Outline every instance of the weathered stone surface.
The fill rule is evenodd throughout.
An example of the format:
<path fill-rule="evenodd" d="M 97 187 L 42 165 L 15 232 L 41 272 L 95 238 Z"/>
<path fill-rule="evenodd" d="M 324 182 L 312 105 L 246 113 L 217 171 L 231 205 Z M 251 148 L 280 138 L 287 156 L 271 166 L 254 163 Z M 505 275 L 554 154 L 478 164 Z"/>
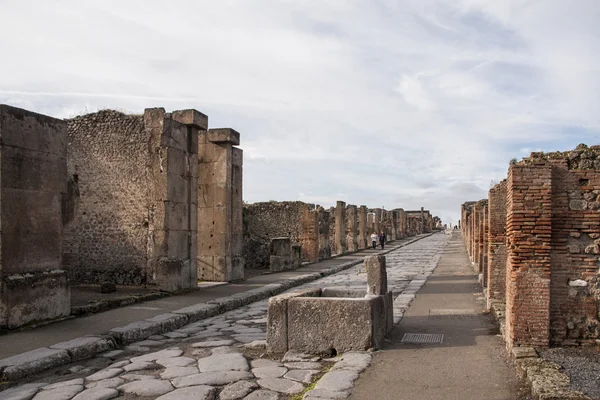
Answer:
<path fill-rule="evenodd" d="M 92 389 L 88 389 L 83 391 L 74 397 L 72 400 L 108 400 L 117 397 L 119 394 L 118 390 L 111 388 L 96 388 Z"/>
<path fill-rule="evenodd" d="M 152 375 L 140 374 L 128 373 L 130 374 L 125 374 L 120 376 L 119 378 L 120 378 L 127 381 L 131 381 L 146 380 L 157 379 L 156 377 Z"/>
<path fill-rule="evenodd" d="M 254 377 L 249 371 L 222 371 L 220 372 L 210 372 L 197 374 L 173 379 L 172 382 L 175 387 L 182 387 L 200 385 L 204 385 L 219 386 L 228 384 L 242 380 L 251 379 Z"/>
<path fill-rule="evenodd" d="M 151 380 L 135 381 L 123 385 L 118 388 L 122 392 L 139 396 L 144 396 L 148 397 L 153 396 L 159 396 L 167 393 L 173 391 L 173 387 L 170 382 L 156 379 Z"/>
<path fill-rule="evenodd" d="M 214 347 L 229 346 L 235 344 L 235 340 L 218 340 L 214 341 L 211 341 L 197 342 L 193 344 L 192 343 L 192 347 L 198 348 L 209 347 Z"/>
<path fill-rule="evenodd" d="M 283 376 L 284 378 L 300 382 L 307 384 L 311 383 L 314 377 L 320 373 L 320 370 L 291 370 Z"/>
<path fill-rule="evenodd" d="M 243 380 L 245 381 L 239 381 L 225 386 L 219 395 L 220 400 L 237 400 L 242 398 L 250 393 L 255 389 L 259 387 L 255 382 L 249 381 Z"/>
<path fill-rule="evenodd" d="M 320 361 L 320 357 L 305 353 L 298 352 L 293 350 L 290 350 L 285 353 L 282 360 L 284 363 L 295 362 L 315 362 Z"/>
<path fill-rule="evenodd" d="M 245 345 L 244 347 L 248 349 L 262 349 L 266 348 L 267 344 L 267 341 L 265 340 L 256 340 L 246 344 Z"/>
<path fill-rule="evenodd" d="M 351 390 L 354 385 L 354 381 L 358 378 L 358 374 L 355 371 L 341 370 L 327 372 L 315 385 L 315 389 L 321 389 L 326 390 L 332 392 L 342 392 Z"/>
<path fill-rule="evenodd" d="M 137 321 L 124 326 L 111 329 L 109 333 L 122 345 L 136 342 L 147 338 L 148 337 L 162 332 L 161 322 Z"/>
<path fill-rule="evenodd" d="M 198 372 L 198 368 L 194 366 L 180 367 L 173 366 L 175 367 L 169 367 L 164 370 L 160 375 L 162 379 L 167 379 L 167 380 L 190 375 L 197 374 Z"/>
<path fill-rule="evenodd" d="M 278 400 L 279 398 L 279 393 L 268 390 L 258 390 L 251 393 L 242 400 Z"/>
<path fill-rule="evenodd" d="M 7 380 L 17 380 L 23 377 L 34 374 L 38 372 L 68 363 L 71 360 L 66 350 L 60 350 L 44 348 L 38 349 L 23 353 L 15 356 L 0 360 L 0 369 L 6 367 L 2 373 L 2 377 Z"/>
<path fill-rule="evenodd" d="M 264 388 L 274 391 L 287 394 L 294 394 L 302 392 L 304 390 L 304 386 L 298 382 L 287 379 L 279 378 L 264 378 L 257 381 L 258 385 Z"/>
<path fill-rule="evenodd" d="M 270 378 L 268 377 L 277 378 L 281 377 L 288 371 L 286 367 L 275 366 L 267 366 L 265 367 L 261 367 L 255 368 L 251 371 L 255 376 L 257 378 Z"/>
<path fill-rule="evenodd" d="M 251 361 L 251 364 L 252 368 L 271 367 L 278 367 L 282 366 L 281 362 L 273 360 L 267 359 L 255 359 Z"/>
<path fill-rule="evenodd" d="M 213 400 L 215 397 L 216 389 L 210 386 L 201 385 L 195 386 L 177 389 L 167 394 L 160 396 L 155 400 Z"/>
<path fill-rule="evenodd" d="M 173 311 L 173 313 L 178 314 L 185 314 L 188 318 L 189 322 L 194 322 L 206 318 L 213 316 L 219 313 L 219 309 L 218 305 L 214 304 L 209 304 L 201 303 L 194 305 L 190 306 L 179 309 Z"/>
<path fill-rule="evenodd" d="M 150 362 L 155 361 L 159 359 L 164 359 L 174 357 L 178 357 L 182 355 L 184 351 L 177 349 L 171 349 L 169 350 L 163 350 L 156 352 L 151 353 L 136 357 L 131 358 L 131 363 L 140 362 Z"/>
<path fill-rule="evenodd" d="M 112 378 L 122 373 L 124 369 L 118 368 L 108 368 L 110 369 L 101 370 L 87 377 L 86 380 L 90 382 L 103 380 L 106 379 Z"/>
<path fill-rule="evenodd" d="M 313 400 L 334 399 L 344 399 L 350 396 L 351 391 L 332 391 L 321 389 L 314 389 L 307 392 L 303 398 L 303 400 Z"/>
<path fill-rule="evenodd" d="M 236 353 L 230 353 L 226 354 L 218 354 L 203 358 L 198 361 L 198 367 L 201 372 L 236 371 L 249 371 L 249 366 L 247 360 L 242 354 Z"/>
<path fill-rule="evenodd" d="M 43 387 L 43 390 L 49 390 L 65 386 L 78 385 L 84 385 L 84 379 L 82 378 L 76 378 L 78 379 L 74 379 L 67 381 L 60 382 L 48 385 Z"/>
<path fill-rule="evenodd" d="M 106 388 L 116 388 L 126 383 L 127 382 L 123 379 L 119 377 L 113 377 L 113 378 L 96 381 L 88 383 L 85 385 L 87 389 Z"/>
<path fill-rule="evenodd" d="M 13 388 L 8 389 L 0 393 L 0 398 L 3 400 L 30 400 L 38 391 L 42 387 L 47 384 L 43 383 L 29 383 Z"/>
<path fill-rule="evenodd" d="M 350 370 L 359 373 L 365 370 L 370 364 L 372 359 L 371 355 L 366 353 L 361 353 L 352 352 L 348 353 L 345 353 L 341 358 L 331 369 L 332 371 L 337 370 Z"/>
<path fill-rule="evenodd" d="M 156 369 L 157 368 L 156 364 L 155 364 L 151 362 L 141 362 L 137 361 L 139 362 L 135 362 L 125 365 L 125 366 L 121 368 L 126 372 L 130 372 L 144 370 L 152 369 Z"/>
<path fill-rule="evenodd" d="M 97 354 L 104 351 L 112 350 L 114 347 L 112 342 L 103 338 L 99 337 L 87 336 L 89 337 L 83 337 L 60 343 L 50 346 L 51 349 L 66 350 L 69 354 L 71 358 L 71 361 L 75 361 L 92 357 Z"/>
<path fill-rule="evenodd" d="M 236 349 L 232 347 L 228 346 L 219 346 L 221 347 L 217 347 L 210 349 L 212 355 L 219 354 L 237 353 L 240 352 Z"/>
<path fill-rule="evenodd" d="M 303 361 L 305 362 L 291 362 L 283 364 L 288 368 L 291 369 L 304 369 L 308 370 L 313 369 L 319 369 L 322 367 L 321 363 L 317 362 Z"/>
<path fill-rule="evenodd" d="M 42 390 L 37 393 L 33 398 L 33 400 L 68 400 L 72 398 L 76 395 L 84 390 L 83 385 L 71 385 L 67 386 L 59 387 L 49 390 Z"/>
<path fill-rule="evenodd" d="M 367 273 L 368 290 L 368 294 L 381 295 L 387 293 L 387 283 L 386 260 L 385 256 L 379 255 L 365 257 L 364 265 Z"/>
<path fill-rule="evenodd" d="M 194 359 L 189 357 L 185 357 L 181 356 L 182 357 L 176 357 L 160 359 L 156 360 L 156 363 L 161 365 L 165 367 L 182 367 L 191 365 L 195 363 L 197 361 Z"/>

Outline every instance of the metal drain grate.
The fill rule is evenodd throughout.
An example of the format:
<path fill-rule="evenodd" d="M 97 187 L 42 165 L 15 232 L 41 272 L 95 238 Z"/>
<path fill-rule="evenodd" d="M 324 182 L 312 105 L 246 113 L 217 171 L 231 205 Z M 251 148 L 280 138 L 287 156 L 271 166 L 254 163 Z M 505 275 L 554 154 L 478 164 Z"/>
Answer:
<path fill-rule="evenodd" d="M 405 333 L 400 343 L 428 344 L 442 343 L 444 334 L 435 334 L 413 333 Z"/>

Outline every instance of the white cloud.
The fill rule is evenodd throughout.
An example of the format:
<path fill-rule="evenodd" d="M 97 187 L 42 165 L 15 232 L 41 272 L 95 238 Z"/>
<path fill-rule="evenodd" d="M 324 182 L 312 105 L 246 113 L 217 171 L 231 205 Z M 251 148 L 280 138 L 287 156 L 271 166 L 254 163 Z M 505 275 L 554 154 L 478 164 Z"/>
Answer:
<path fill-rule="evenodd" d="M 0 17 L 0 55 L 0 101 L 62 118 L 105 107 L 141 112 L 146 107 L 162 106 L 171 109 L 195 107 L 208 114 L 211 127 L 230 125 L 241 132 L 241 146 L 245 150 L 244 195 L 247 200 L 302 200 L 330 206 L 337 200 L 372 206 L 426 208 L 446 219 L 457 219 L 460 202 L 485 197 L 490 181 L 504 175 L 510 158 L 522 156 L 521 149 L 564 149 L 595 140 L 600 133 L 600 39 L 600 4 L 593 0 L 562 1 L 488 0 L 358 0 L 344 3 L 335 0 L 275 1 L 262 0 L 178 1 L 167 7 L 157 0 L 123 2 L 114 0 L 35 2 L 31 0 L 4 0 Z"/>

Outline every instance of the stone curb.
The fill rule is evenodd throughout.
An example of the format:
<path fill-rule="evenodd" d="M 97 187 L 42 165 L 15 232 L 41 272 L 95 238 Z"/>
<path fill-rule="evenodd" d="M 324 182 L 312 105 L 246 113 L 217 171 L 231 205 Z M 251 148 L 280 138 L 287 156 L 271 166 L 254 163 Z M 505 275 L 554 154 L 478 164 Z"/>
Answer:
<path fill-rule="evenodd" d="M 273 283 L 254 289 L 176 310 L 147 319 L 111 329 L 108 333 L 101 335 L 90 335 L 23 353 L 4 359 L 0 360 L 0 380 L 7 381 L 15 381 L 55 367 L 95 356 L 96 354 L 145 339 L 151 336 L 175 330 L 187 324 L 224 313 L 257 301 L 269 298 L 292 288 L 342 271 L 364 262 L 364 258 L 340 264 L 321 271 L 286 279 L 279 283 Z M 432 232 L 406 242 L 377 254 L 384 255 L 430 236 L 436 232 Z"/>
<path fill-rule="evenodd" d="M 71 315 L 72 317 L 88 315 L 97 313 L 145 301 L 149 301 L 166 297 L 172 296 L 172 293 L 162 292 L 154 292 L 147 294 L 141 295 L 125 296 L 116 298 L 97 301 L 90 304 L 79 306 L 75 306 L 71 307 Z"/>

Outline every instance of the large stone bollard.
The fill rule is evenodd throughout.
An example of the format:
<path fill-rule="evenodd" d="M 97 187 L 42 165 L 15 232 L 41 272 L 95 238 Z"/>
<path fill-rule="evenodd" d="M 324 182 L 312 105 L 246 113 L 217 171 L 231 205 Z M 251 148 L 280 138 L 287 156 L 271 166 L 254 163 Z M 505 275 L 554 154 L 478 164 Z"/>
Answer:
<path fill-rule="evenodd" d="M 372 295 L 384 295 L 388 292 L 387 283 L 386 260 L 385 256 L 379 255 L 371 256 L 365 258 L 364 264 L 367 275 L 367 284 L 368 282 L 367 294 Z"/>

